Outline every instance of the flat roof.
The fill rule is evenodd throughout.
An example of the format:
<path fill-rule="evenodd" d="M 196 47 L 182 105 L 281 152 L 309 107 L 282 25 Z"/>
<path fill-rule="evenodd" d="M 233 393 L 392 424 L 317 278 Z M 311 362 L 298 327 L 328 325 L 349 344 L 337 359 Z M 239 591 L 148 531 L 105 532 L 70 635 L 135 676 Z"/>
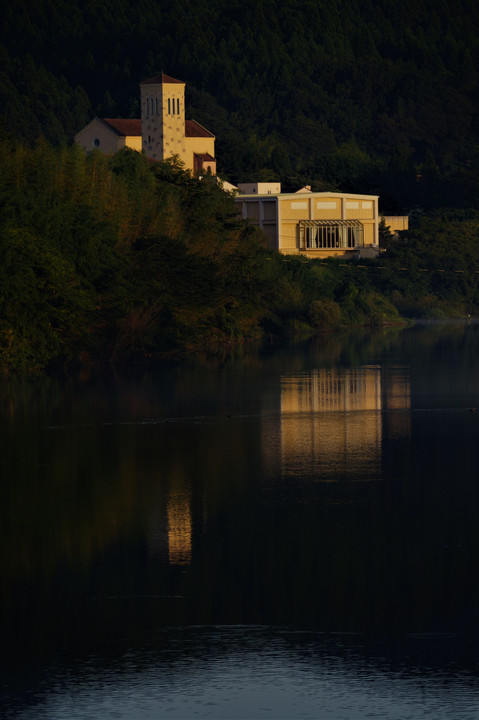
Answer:
<path fill-rule="evenodd" d="M 316 192 L 300 193 L 295 192 L 291 193 L 273 193 L 259 194 L 261 193 L 243 194 L 239 193 L 235 196 L 237 200 L 246 199 L 255 199 L 259 198 L 263 199 L 274 198 L 288 198 L 300 201 L 310 198 L 325 198 L 329 197 L 340 198 L 365 199 L 378 199 L 379 195 L 349 193 L 345 192 L 341 193 L 335 192 Z"/>

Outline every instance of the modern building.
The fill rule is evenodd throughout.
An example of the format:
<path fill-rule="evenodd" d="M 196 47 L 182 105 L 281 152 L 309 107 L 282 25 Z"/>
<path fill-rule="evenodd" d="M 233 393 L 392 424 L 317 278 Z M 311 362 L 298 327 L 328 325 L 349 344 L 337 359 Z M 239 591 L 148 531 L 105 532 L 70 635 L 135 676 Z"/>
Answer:
<path fill-rule="evenodd" d="M 259 195 L 281 194 L 281 183 L 277 182 L 254 182 L 252 183 L 238 183 L 237 190 L 244 195 L 252 194 Z"/>
<path fill-rule="evenodd" d="M 260 227 L 268 238 L 270 246 L 282 253 L 301 255 L 312 258 L 323 258 L 331 256 L 351 257 L 358 256 L 375 256 L 379 250 L 378 217 L 378 196 L 357 194 L 328 192 L 312 192 L 307 188 L 303 188 L 297 193 L 282 193 L 278 183 L 249 183 L 238 186 L 239 193 L 235 201 L 240 205 L 242 217 Z M 240 194 L 245 187 L 249 194 Z M 265 190 L 264 185 L 272 186 Z"/>
<path fill-rule="evenodd" d="M 87 151 L 97 149 L 106 154 L 113 154 L 125 147 L 144 152 L 147 157 L 154 161 L 163 161 L 176 155 L 186 168 L 197 174 L 210 172 L 216 176 L 215 143 L 215 136 L 193 119 L 186 119 L 185 110 L 185 83 L 169 76 L 161 74 L 140 83 L 141 105 L 141 119 L 125 119 L 95 118 L 75 136 L 75 141 Z"/>
<path fill-rule="evenodd" d="M 393 235 L 397 237 L 399 232 L 405 231 L 409 229 L 409 218 L 406 214 L 406 216 L 381 216 L 379 221 L 384 220 L 386 226 Z"/>

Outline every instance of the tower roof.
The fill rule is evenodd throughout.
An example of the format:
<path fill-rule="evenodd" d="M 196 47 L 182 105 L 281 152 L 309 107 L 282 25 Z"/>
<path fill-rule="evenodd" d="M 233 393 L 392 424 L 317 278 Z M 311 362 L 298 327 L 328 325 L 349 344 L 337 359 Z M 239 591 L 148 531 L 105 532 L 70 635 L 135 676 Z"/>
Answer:
<path fill-rule="evenodd" d="M 183 81 L 176 79 L 162 73 L 149 79 L 142 81 L 139 85 L 145 85 L 166 84 L 185 84 Z"/>

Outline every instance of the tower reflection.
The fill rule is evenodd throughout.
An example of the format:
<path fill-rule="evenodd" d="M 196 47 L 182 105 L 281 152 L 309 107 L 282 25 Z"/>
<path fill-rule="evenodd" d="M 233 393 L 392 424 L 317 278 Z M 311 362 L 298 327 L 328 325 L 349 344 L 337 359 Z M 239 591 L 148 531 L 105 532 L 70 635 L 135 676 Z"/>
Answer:
<path fill-rule="evenodd" d="M 192 551 L 192 527 L 191 504 L 190 497 L 192 492 L 184 481 L 179 481 L 174 483 L 168 496 L 167 507 L 168 549 L 168 560 L 170 565 L 188 565 L 191 563 Z"/>

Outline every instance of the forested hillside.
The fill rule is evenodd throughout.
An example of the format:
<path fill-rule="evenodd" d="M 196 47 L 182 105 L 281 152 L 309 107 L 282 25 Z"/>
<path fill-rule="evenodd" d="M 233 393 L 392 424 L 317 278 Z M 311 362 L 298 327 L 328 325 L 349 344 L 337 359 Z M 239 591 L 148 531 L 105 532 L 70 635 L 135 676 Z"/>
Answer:
<path fill-rule="evenodd" d="M 316 189 L 331 188 L 380 194 L 383 212 L 401 212 L 416 206 L 469 205 L 476 201 L 479 170 L 478 74 L 479 68 L 479 4 L 474 0 L 401 0 L 211 0 L 207 3 L 196 0 L 157 2 L 150 0 L 93 0 L 83 3 L 60 0 L 13 0 L 3 9 L 0 36 L 2 129 L 28 145 L 42 135 L 54 145 L 69 145 L 73 135 L 95 115 L 139 117 L 139 81 L 162 70 L 187 82 L 187 112 L 217 134 L 218 172 L 231 181 L 278 178 L 284 182 L 308 182 Z"/>
<path fill-rule="evenodd" d="M 214 351 L 250 340 L 287 336 L 304 337 L 309 334 L 360 325 L 376 326 L 405 317 L 442 317 L 474 315 L 479 307 L 479 212 L 454 210 L 423 218 L 408 238 L 393 244 L 385 255 L 373 261 L 311 261 L 301 257 L 287 257 L 265 247 L 260 231 L 239 219 L 234 198 L 212 182 L 200 181 L 171 162 L 152 164 L 136 151 L 124 150 L 109 159 L 97 152 L 87 155 L 77 146 L 55 149 L 44 140 L 31 149 L 5 140 L 0 143 L 0 369 L 32 371 L 71 361 L 82 363 L 148 361 L 190 351 Z"/>

